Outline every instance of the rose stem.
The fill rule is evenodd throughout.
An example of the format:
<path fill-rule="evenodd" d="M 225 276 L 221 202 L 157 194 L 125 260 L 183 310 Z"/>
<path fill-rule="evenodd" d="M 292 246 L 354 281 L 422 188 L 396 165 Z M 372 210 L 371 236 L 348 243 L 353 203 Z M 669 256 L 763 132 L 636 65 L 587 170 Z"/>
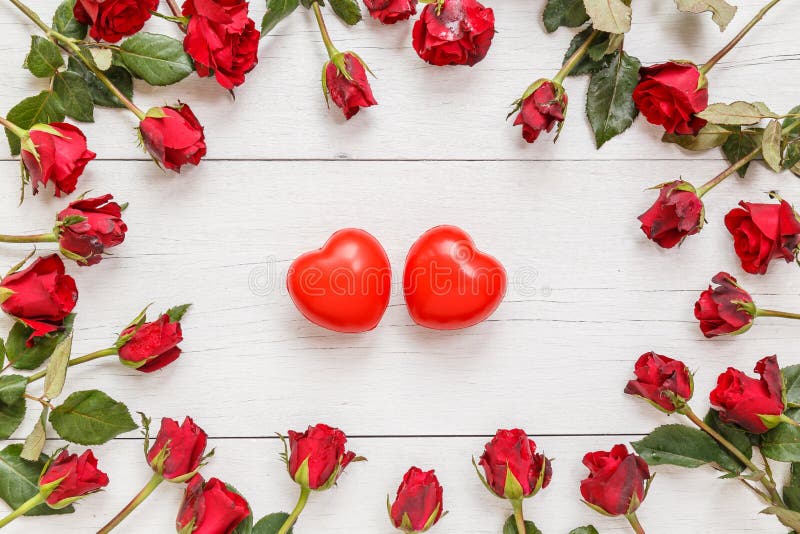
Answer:
<path fill-rule="evenodd" d="M 302 487 L 298 501 L 294 509 L 279 530 L 277 534 L 287 534 L 288 530 L 294 525 L 307 503 L 311 490 L 308 488 Z"/>
<path fill-rule="evenodd" d="M 52 242 L 58 241 L 57 236 L 51 232 L 51 233 L 32 235 L 22 236 L 8 235 L 0 234 L 0 242 L 15 243 L 29 243 Z"/>
<path fill-rule="evenodd" d="M 312 5 L 312 9 L 319 27 L 320 32 L 328 54 L 331 59 L 339 52 L 332 43 L 327 27 L 325 23 L 318 3 L 314 2 Z"/>
<path fill-rule="evenodd" d="M 800 314 L 771 310 L 767 309 L 757 308 L 755 317 L 765 316 L 763 317 L 777 317 L 793 319 L 800 319 Z"/>
<path fill-rule="evenodd" d="M 772 0 L 758 12 L 755 16 L 730 42 L 703 65 L 700 70 L 703 74 L 707 74 L 716 64 L 719 61 L 739 43 L 747 34 L 765 15 L 769 10 L 777 4 L 781 0 Z"/>
<path fill-rule="evenodd" d="M 18 517 L 23 515 L 35 507 L 43 503 L 45 499 L 40 493 L 38 493 L 22 504 L 8 515 L 0 520 L 0 528 L 4 527 Z"/>
<path fill-rule="evenodd" d="M 108 523 L 99 530 L 96 534 L 106 534 L 116 527 L 139 505 L 155 490 L 164 479 L 160 474 L 155 473 L 150 480 L 134 498 Z"/>
<path fill-rule="evenodd" d="M 27 135 L 27 130 L 21 128 L 10 121 L 3 117 L 0 117 L 0 124 L 12 133 L 19 138 L 21 138 Z"/>
<path fill-rule="evenodd" d="M 181 11 L 178 6 L 175 0 L 166 0 L 166 2 L 170 10 L 175 17 L 181 17 L 183 16 Z"/>
<path fill-rule="evenodd" d="M 523 512 L 523 503 L 522 499 L 512 499 L 511 502 L 513 507 L 514 513 L 518 534 L 526 534 L 526 530 Z"/>
<path fill-rule="evenodd" d="M 601 33 L 597 30 L 594 30 L 585 41 L 570 57 L 564 64 L 552 80 L 554 83 L 561 84 L 564 80 L 580 61 L 587 52 L 593 41 Z"/>
<path fill-rule="evenodd" d="M 118 350 L 115 348 L 107 348 L 109 349 L 104 349 L 76 358 L 70 359 L 67 365 L 70 367 L 84 363 L 93 360 L 104 357 L 118 354 Z M 46 375 L 46 370 L 29 376 L 26 382 L 31 383 L 40 379 Z"/>
<path fill-rule="evenodd" d="M 631 526 L 636 534 L 646 534 L 635 512 L 624 515 L 629 522 Z"/>

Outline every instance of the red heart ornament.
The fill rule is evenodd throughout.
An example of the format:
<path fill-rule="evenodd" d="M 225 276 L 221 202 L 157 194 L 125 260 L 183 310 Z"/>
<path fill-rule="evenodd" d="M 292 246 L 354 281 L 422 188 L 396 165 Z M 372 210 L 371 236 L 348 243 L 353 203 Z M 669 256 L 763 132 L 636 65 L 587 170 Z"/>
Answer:
<path fill-rule="evenodd" d="M 428 230 L 413 244 L 407 256 L 404 274 L 404 294 L 409 314 L 415 322 L 422 326 L 434 329 L 449 330 L 465 328 L 481 322 L 493 313 L 502 301 L 506 290 L 506 273 L 501 263 L 491 256 L 480 252 L 469 235 L 458 227 L 443 225 Z"/>
<path fill-rule="evenodd" d="M 325 328 L 339 332 L 352 333 L 368 331 L 376 327 L 388 306 L 391 290 L 391 270 L 387 254 L 377 239 L 362 229 L 347 228 L 335 232 L 320 249 L 302 254 L 291 264 L 287 277 L 287 288 L 296 307 L 310 321 Z"/>

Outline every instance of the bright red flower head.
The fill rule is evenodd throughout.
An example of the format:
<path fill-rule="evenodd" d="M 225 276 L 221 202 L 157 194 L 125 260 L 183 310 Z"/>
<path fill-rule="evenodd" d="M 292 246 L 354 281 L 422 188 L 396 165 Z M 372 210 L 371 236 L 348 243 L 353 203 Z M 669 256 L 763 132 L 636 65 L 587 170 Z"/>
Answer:
<path fill-rule="evenodd" d="M 490 47 L 495 31 L 495 22 L 493 10 L 484 6 L 476 0 L 441 0 L 441 2 L 426 5 L 413 28 L 413 47 L 421 59 L 431 64 L 439 66 L 448 65 L 465 65 L 474 66 L 485 57 Z"/>
<path fill-rule="evenodd" d="M 725 216 L 725 225 L 733 237 L 735 250 L 745 271 L 752 274 L 766 274 L 770 261 L 783 258 L 787 262 L 794 260 L 800 244 L 800 218 L 789 203 L 781 199 L 779 204 L 757 204 L 740 201 L 740 208 L 734 208 Z"/>
<path fill-rule="evenodd" d="M 710 394 L 710 401 L 713 407 L 718 410 L 720 418 L 723 422 L 737 424 L 749 432 L 760 434 L 775 426 L 777 422 L 767 425 L 759 416 L 780 416 L 784 412 L 783 393 L 783 380 L 776 356 L 768 356 L 759 361 L 753 370 L 760 375 L 760 379 L 755 379 L 738 370 L 731 367 L 718 377 L 717 386 Z"/>
<path fill-rule="evenodd" d="M 708 122 L 694 115 L 704 110 L 708 105 L 708 90 L 704 78 L 701 83 L 701 73 L 696 65 L 684 62 L 667 62 L 640 69 L 641 79 L 633 93 L 633 100 L 638 108 L 650 123 L 663 126 L 666 132 L 687 135 L 696 135 Z"/>
<path fill-rule="evenodd" d="M 207 443 L 207 434 L 187 416 L 180 426 L 175 420 L 168 418 L 162 418 L 161 426 L 154 443 L 147 453 L 146 457 L 152 468 L 166 479 L 175 482 L 182 482 L 194 474 L 201 464 Z"/>
<path fill-rule="evenodd" d="M 399 21 L 406 20 L 416 13 L 416 7 L 419 0 L 364 0 L 364 3 L 372 17 L 380 21 L 384 24 L 393 24 Z"/>
<path fill-rule="evenodd" d="M 698 233 L 702 228 L 704 221 L 704 204 L 690 183 L 680 180 L 672 182 L 659 186 L 659 197 L 651 207 L 638 218 L 641 222 L 641 229 L 649 239 L 664 248 L 671 248 L 679 244 L 688 236 Z"/>
<path fill-rule="evenodd" d="M 72 203 L 57 215 L 57 221 L 62 222 L 71 217 L 83 217 L 83 221 L 66 225 L 61 227 L 59 238 L 59 245 L 63 254 L 78 261 L 79 265 L 94 265 L 101 261 L 105 250 L 124 242 L 127 227 L 121 218 L 121 206 L 115 202 L 109 202 L 114 198 L 110 194 L 99 197 L 78 200 Z"/>
<path fill-rule="evenodd" d="M 40 477 L 38 485 L 47 494 L 46 501 L 52 508 L 62 508 L 70 504 L 79 498 L 99 490 L 108 485 L 109 481 L 108 476 L 97 468 L 97 461 L 91 450 L 86 450 L 82 455 L 70 454 L 64 449 L 49 465 L 45 473 Z"/>
<path fill-rule="evenodd" d="M 666 412 L 672 412 L 677 408 L 667 392 L 685 401 L 691 400 L 693 390 L 693 379 L 689 370 L 683 362 L 651 352 L 640 355 L 635 365 L 635 371 L 636 379 L 629 381 L 625 389 L 625 393 L 642 397 Z"/>
<path fill-rule="evenodd" d="M 366 69 L 360 59 L 354 54 L 350 52 L 344 52 L 326 63 L 323 80 L 326 93 L 330 95 L 331 100 L 341 109 L 348 120 L 359 112 L 361 107 L 370 107 L 377 104 L 368 81 Z M 340 62 L 340 67 L 335 63 Z"/>
<path fill-rule="evenodd" d="M 32 127 L 29 132 L 30 140 L 24 139 L 21 148 L 21 158 L 27 173 L 30 177 L 33 193 L 37 195 L 40 183 L 45 186 L 52 181 L 56 198 L 63 193 L 68 194 L 75 191 L 78 179 L 82 174 L 88 162 L 96 157 L 95 153 L 87 149 L 86 139 L 81 130 L 71 124 L 54 122 L 49 124 L 39 124 Z"/>
<path fill-rule="evenodd" d="M 303 487 L 318 490 L 327 489 L 333 485 L 350 462 L 356 458 L 355 453 L 346 451 L 347 436 L 340 430 L 321 423 L 310 427 L 302 433 L 289 430 L 288 470 L 293 480 Z"/>
<path fill-rule="evenodd" d="M 490 490 L 500 498 L 515 499 L 526 498 L 535 495 L 539 490 L 548 486 L 552 477 L 552 468 L 550 460 L 540 453 L 536 454 L 536 443 L 529 438 L 524 430 L 519 429 L 505 430 L 500 429 L 490 442 L 486 444 L 484 452 L 480 458 L 479 465 L 483 467 L 485 476 L 485 481 Z"/>
<path fill-rule="evenodd" d="M 397 491 L 396 499 L 390 507 L 390 518 L 395 527 L 406 532 L 425 532 L 438 522 L 443 513 L 443 490 L 433 470 L 429 471 L 423 471 L 416 467 L 411 467 L 405 475 Z"/>
<path fill-rule="evenodd" d="M 110 42 L 117 42 L 123 37 L 133 35 L 143 28 L 144 24 L 151 16 L 151 12 L 156 11 L 158 6 L 158 0 L 77 0 L 73 10 L 75 18 L 82 24 L 90 25 L 90 36 L 96 40 L 104 40 Z"/>
<path fill-rule="evenodd" d="M 131 336 L 119 349 L 119 357 L 122 363 L 143 372 L 148 373 L 158 370 L 173 362 L 180 356 L 182 351 L 178 345 L 183 339 L 180 321 L 172 321 L 168 314 L 163 314 L 158 320 L 137 326 L 132 326 L 123 331 L 119 336 L 123 338 Z"/>
<path fill-rule="evenodd" d="M 562 87 L 548 80 L 541 83 L 535 90 L 523 97 L 514 125 L 522 125 L 522 136 L 529 143 L 535 142 L 542 131 L 550 132 L 556 125 L 560 125 L 564 120 L 567 108 L 568 98 Z"/>
<path fill-rule="evenodd" d="M 710 338 L 722 335 L 736 335 L 746 332 L 752 325 L 754 318 L 754 313 L 751 309 L 753 300 L 749 293 L 739 286 L 736 279 L 729 274 L 721 271 L 711 281 L 717 285 L 716 289 L 711 286 L 702 293 L 695 305 L 694 315 L 700 322 L 700 327 L 705 337 Z"/>
<path fill-rule="evenodd" d="M 231 534 L 242 521 L 248 517 L 251 513 L 247 502 L 241 495 L 229 489 L 223 482 L 216 478 L 212 478 L 206 482 L 200 474 L 196 474 L 187 484 L 176 522 L 177 532 L 191 532 L 191 534 Z"/>
<path fill-rule="evenodd" d="M 580 490 L 584 500 L 589 504 L 611 515 L 624 515 L 634 512 L 646 496 L 646 484 L 651 478 L 648 466 L 644 459 L 629 451 L 624 444 L 614 445 L 610 452 L 600 451 L 587 453 L 583 459 L 583 463 L 589 470 L 589 476 L 581 482 Z"/>
<path fill-rule="evenodd" d="M 141 121 L 139 128 L 144 145 L 156 162 L 168 169 L 179 172 L 183 166 L 187 164 L 198 165 L 201 159 L 206 153 L 206 146 L 203 128 L 188 105 L 179 103 L 176 107 L 166 106 L 149 110 L 145 119 Z"/>

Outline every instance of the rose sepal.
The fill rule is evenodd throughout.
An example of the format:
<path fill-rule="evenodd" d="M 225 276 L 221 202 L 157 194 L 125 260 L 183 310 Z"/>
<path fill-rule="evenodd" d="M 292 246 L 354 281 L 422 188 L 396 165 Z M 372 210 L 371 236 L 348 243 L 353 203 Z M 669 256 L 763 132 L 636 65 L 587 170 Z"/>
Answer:
<path fill-rule="evenodd" d="M 16 293 L 12 290 L 7 288 L 1 287 L 0 288 L 0 304 L 1 304 L 9 298 L 15 294 Z"/>
<path fill-rule="evenodd" d="M 122 331 L 125 331 L 132 328 L 135 329 L 127 334 L 119 336 L 116 342 L 113 347 L 118 349 L 125 345 L 135 334 L 139 327 L 143 325 L 146 320 L 147 312 L 152 305 L 150 302 Z M 140 414 L 143 418 L 144 418 L 144 414 Z"/>
<path fill-rule="evenodd" d="M 484 486 L 488 491 L 497 497 L 502 499 L 503 497 L 498 496 L 491 487 L 488 483 L 485 477 L 481 472 L 477 463 L 473 455 L 472 462 L 475 469 L 476 473 Z"/>

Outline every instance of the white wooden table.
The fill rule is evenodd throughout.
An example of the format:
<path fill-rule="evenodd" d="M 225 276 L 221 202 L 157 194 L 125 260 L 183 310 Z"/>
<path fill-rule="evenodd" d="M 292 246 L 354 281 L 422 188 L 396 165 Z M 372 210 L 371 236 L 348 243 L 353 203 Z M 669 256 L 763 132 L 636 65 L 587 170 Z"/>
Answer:
<path fill-rule="evenodd" d="M 379 77 L 372 83 L 379 104 L 346 123 L 338 111 L 327 111 L 317 82 L 325 53 L 310 13 L 298 11 L 261 43 L 260 63 L 234 101 L 212 81 L 192 78 L 165 90 L 137 85 L 137 102 L 144 107 L 183 98 L 206 126 L 209 153 L 200 167 L 182 175 L 163 175 L 136 146 L 131 115 L 117 110 L 96 110 L 96 124 L 82 126 L 99 158 L 88 167 L 79 187 L 130 201 L 128 237 L 112 258 L 93 268 L 68 267 L 81 288 L 74 352 L 79 355 L 105 346 L 148 301 L 157 310 L 188 301 L 195 304 L 184 320 L 184 357 L 162 372 L 146 376 L 106 360 L 73 369 L 67 382 L 70 390 L 98 387 L 152 417 L 192 415 L 210 435 L 218 453 L 203 473 L 230 481 L 246 495 L 258 516 L 293 507 L 297 492 L 278 458 L 281 446 L 274 433 L 325 421 L 349 433 L 351 448 L 371 461 L 349 467 L 336 490 L 314 496 L 297 529 L 301 533 L 389 533 L 384 502 L 410 464 L 436 469 L 445 487 L 446 516 L 436 532 L 495 534 L 511 509 L 483 489 L 469 462 L 498 427 L 522 426 L 555 461 L 553 484 L 525 506 L 527 514 L 546 534 L 558 534 L 592 522 L 603 532 L 627 532 L 625 521 L 602 518 L 580 503 L 581 455 L 636 438 L 669 419 L 621 392 L 637 355 L 650 350 L 681 358 L 696 370 L 697 408 L 704 410 L 717 375 L 729 364 L 749 371 L 760 356 L 777 353 L 782 364 L 798 363 L 799 324 L 767 319 L 741 338 L 704 341 L 691 313 L 696 296 L 719 269 L 738 275 L 764 307 L 799 309 L 800 279 L 795 265 L 774 264 L 766 278 L 742 274 L 721 218 L 741 199 L 762 201 L 764 191 L 777 188 L 789 199 L 800 202 L 800 181 L 788 173 L 777 176 L 757 164 L 745 180 L 731 179 L 708 196 L 708 226 L 679 250 L 664 252 L 645 240 L 635 219 L 655 197 L 644 188 L 682 176 L 699 184 L 726 167 L 717 150 L 695 156 L 659 142 L 660 130 L 639 119 L 631 130 L 596 152 L 583 112 L 586 79 L 567 80 L 571 112 L 558 145 L 544 139 L 529 147 L 505 119 L 509 104 L 536 78 L 554 74 L 573 32 L 546 35 L 540 21 L 542 1 L 495 0 L 498 33 L 487 59 L 474 68 L 435 68 L 421 62 L 410 47 L 410 24 L 382 27 L 370 20 L 352 30 L 328 16 L 335 43 L 360 53 Z M 461 332 L 432 332 L 413 325 L 397 291 L 379 328 L 363 335 L 339 335 L 311 325 L 294 308 L 284 289 L 284 274 L 294 256 L 321 245 L 335 229 L 358 225 L 380 238 L 399 273 L 408 247 L 422 231 L 441 223 L 460 225 L 508 268 L 511 284 L 505 301 L 490 321 Z M 656 469 L 658 475 L 639 516 L 650 533 L 785 532 L 741 485 L 716 479 L 712 470 Z M 711 101 L 763 100 L 779 112 L 797 105 L 800 50 L 796 41 L 796 6 L 780 4 L 711 75 Z M 725 35 L 707 17 L 680 14 L 666 1 L 637 3 L 627 49 L 648 65 L 668 58 L 707 59 L 760 8 L 761 0 L 737 0 L 741 10 Z M 91 533 L 117 511 L 150 476 L 135 431 L 95 450 L 112 481 L 106 492 L 90 498 L 71 517 L 20 519 L 9 532 Z M 0 8 L 0 111 L 43 88 L 21 66 L 33 27 L 7 5 Z M 1 148 L 0 227 L 4 233 L 45 232 L 65 201 L 42 194 L 18 207 L 18 163 Z M 166 486 L 119 529 L 119 533 L 170 533 L 182 490 Z M 0 265 L 12 265 L 27 251 L 19 246 L 0 246 Z M 49 17 L 56 0 L 34 2 Z M 253 18 L 261 20 L 263 2 L 252 3 Z M 154 19 L 147 28 L 175 30 Z"/>

